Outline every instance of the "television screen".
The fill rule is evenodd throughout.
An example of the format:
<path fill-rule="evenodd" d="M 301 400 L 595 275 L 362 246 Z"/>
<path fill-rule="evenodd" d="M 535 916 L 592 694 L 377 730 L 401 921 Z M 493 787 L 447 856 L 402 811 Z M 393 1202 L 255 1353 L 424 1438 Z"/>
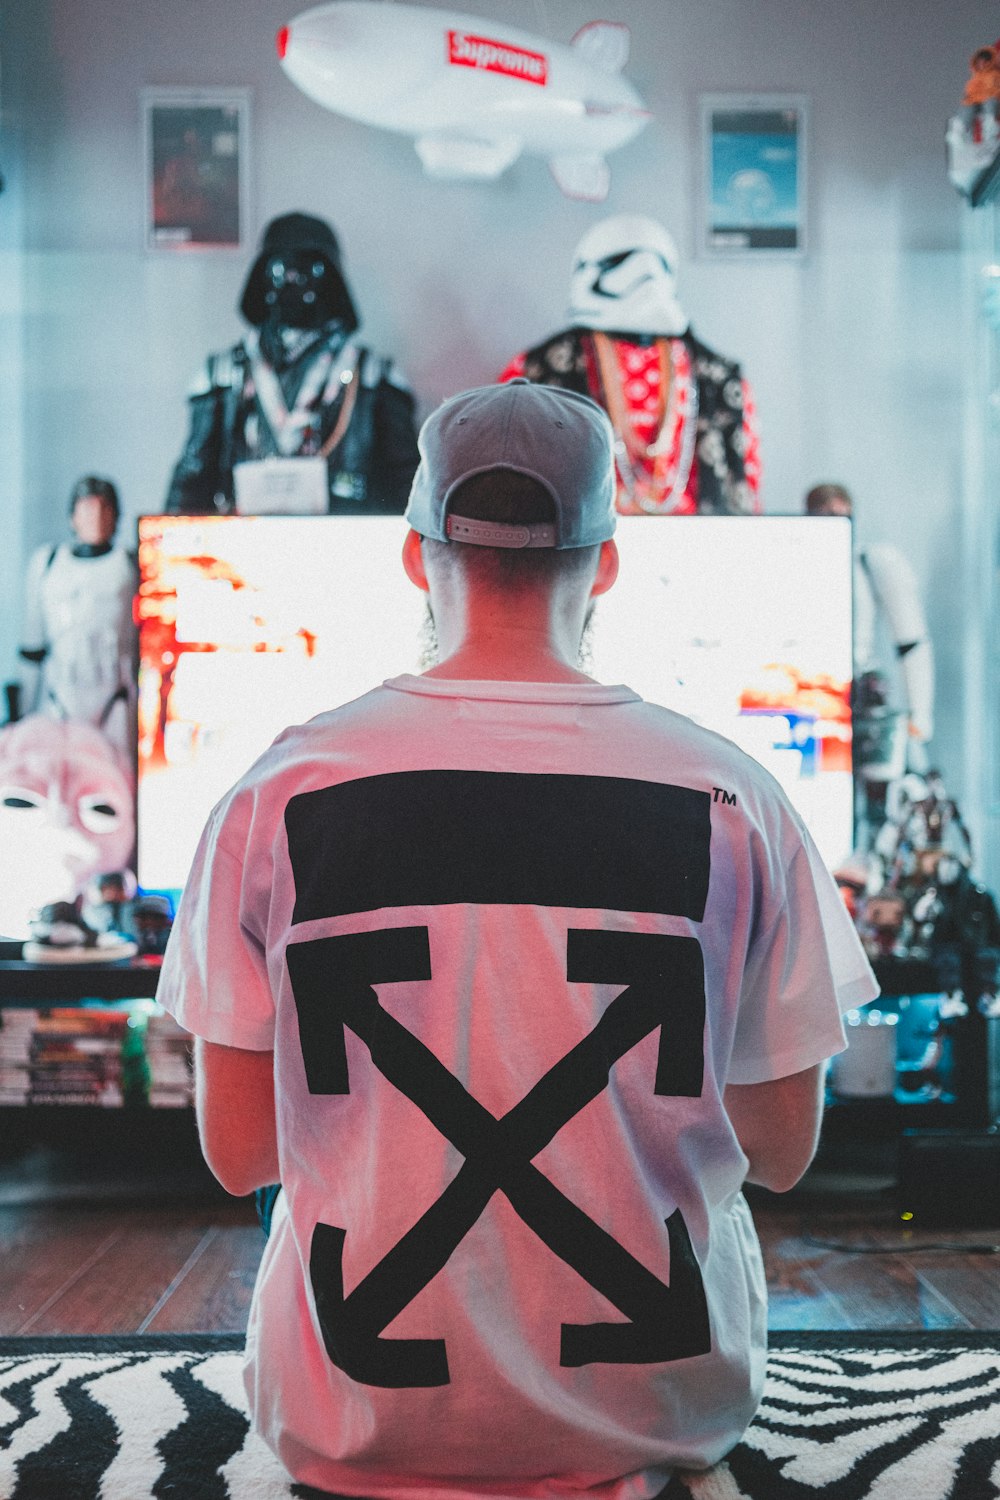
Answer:
<path fill-rule="evenodd" d="M 406 524 L 400 517 L 151 516 L 139 521 L 140 630 L 138 832 L 140 885 L 147 890 L 180 891 L 209 810 L 282 728 L 357 696 L 388 676 L 419 669 L 425 597 L 405 579 L 399 557 Z M 771 770 L 787 789 L 831 865 L 851 849 L 852 811 L 849 690 L 851 674 L 851 527 L 844 518 L 708 517 L 621 518 L 617 536 L 623 561 L 619 581 L 596 605 L 591 634 L 591 671 L 604 681 L 620 681 L 734 740 Z"/>
<path fill-rule="evenodd" d="M 772 516 L 758 517 L 672 517 L 661 529 L 648 518 L 621 518 L 616 532 L 622 568 L 616 587 L 598 601 L 593 628 L 593 675 L 604 681 L 624 681 L 649 700 L 659 702 L 730 738 L 765 766 L 779 780 L 804 819 L 831 869 L 851 851 L 853 828 L 850 688 L 852 673 L 852 534 L 850 521 L 841 517 Z"/>

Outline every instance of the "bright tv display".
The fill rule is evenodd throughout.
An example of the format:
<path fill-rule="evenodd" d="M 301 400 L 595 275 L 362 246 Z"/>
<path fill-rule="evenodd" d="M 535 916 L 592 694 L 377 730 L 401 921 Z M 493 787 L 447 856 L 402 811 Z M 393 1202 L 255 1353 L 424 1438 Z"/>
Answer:
<path fill-rule="evenodd" d="M 425 598 L 404 576 L 399 556 L 406 527 L 401 517 L 170 516 L 143 517 L 139 524 L 140 597 L 139 762 L 138 801 L 139 882 L 144 889 L 179 891 L 185 883 L 199 834 L 213 805 L 283 728 L 363 693 L 386 677 L 419 669 Z M 779 777 L 831 865 L 850 849 L 852 830 L 850 690 L 851 666 L 851 527 L 843 518 L 708 517 L 621 518 L 617 534 L 623 565 L 616 588 L 597 602 L 592 630 L 592 672 L 603 681 L 622 682 L 734 740 Z"/>
<path fill-rule="evenodd" d="M 851 850 L 853 830 L 850 688 L 852 673 L 852 529 L 844 517 L 771 516 L 757 517 L 699 516 L 662 518 L 621 518 L 616 532 L 622 568 L 615 588 L 599 600 L 594 623 L 593 674 L 604 681 L 624 681 L 649 700 L 659 702 L 730 738 L 765 766 L 783 786 L 809 828 L 831 869 Z"/>

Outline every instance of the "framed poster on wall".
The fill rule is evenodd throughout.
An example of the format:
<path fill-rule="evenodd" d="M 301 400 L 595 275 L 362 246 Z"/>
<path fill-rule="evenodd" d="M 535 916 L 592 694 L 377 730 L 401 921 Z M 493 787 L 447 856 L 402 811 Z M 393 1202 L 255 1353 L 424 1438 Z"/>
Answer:
<path fill-rule="evenodd" d="M 145 201 L 145 245 L 150 250 L 243 250 L 248 236 L 249 202 L 249 91 L 243 90 L 150 89 L 142 92 Z"/>
<path fill-rule="evenodd" d="M 700 99 L 703 155 L 701 249 L 710 254 L 804 253 L 806 228 L 806 155 L 808 111 L 805 97 L 794 95 L 732 95 L 706 95 Z"/>

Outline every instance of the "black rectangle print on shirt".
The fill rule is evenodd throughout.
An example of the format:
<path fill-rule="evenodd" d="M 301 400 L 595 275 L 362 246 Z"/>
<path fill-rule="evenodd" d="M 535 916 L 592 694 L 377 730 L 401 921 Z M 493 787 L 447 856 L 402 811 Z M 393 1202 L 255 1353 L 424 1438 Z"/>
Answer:
<path fill-rule="evenodd" d="M 293 922 L 410 905 L 515 904 L 672 914 L 701 921 L 707 896 L 710 861 L 710 794 L 706 791 L 624 778 L 450 770 L 391 772 L 295 795 L 286 806 L 285 821 L 296 894 Z"/>

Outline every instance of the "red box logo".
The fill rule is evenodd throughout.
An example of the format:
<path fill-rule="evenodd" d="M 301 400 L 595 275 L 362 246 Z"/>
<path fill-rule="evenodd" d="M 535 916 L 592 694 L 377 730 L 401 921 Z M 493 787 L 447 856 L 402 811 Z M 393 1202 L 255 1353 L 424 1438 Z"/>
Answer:
<path fill-rule="evenodd" d="M 548 80 L 548 65 L 546 55 L 519 48 L 507 43 L 452 30 L 447 33 L 449 64 L 496 73 L 545 87 Z"/>

